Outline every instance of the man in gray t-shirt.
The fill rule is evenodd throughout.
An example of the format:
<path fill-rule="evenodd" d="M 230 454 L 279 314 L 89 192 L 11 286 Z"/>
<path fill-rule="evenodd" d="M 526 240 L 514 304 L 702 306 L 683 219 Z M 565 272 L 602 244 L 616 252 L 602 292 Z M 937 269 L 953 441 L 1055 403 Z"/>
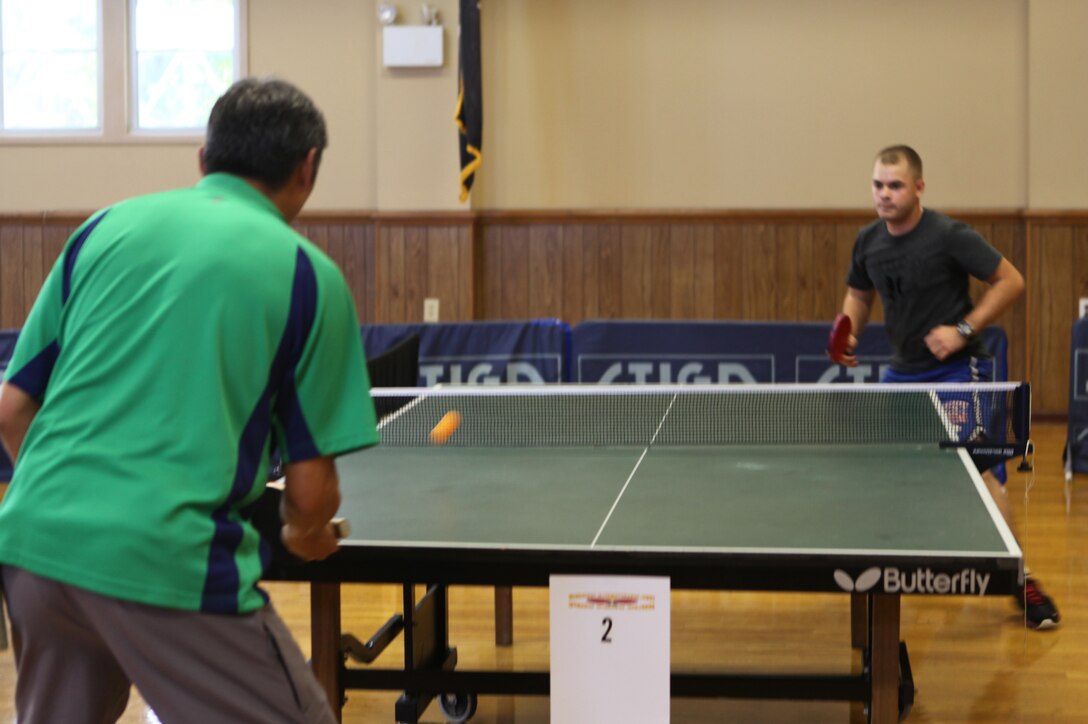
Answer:
<path fill-rule="evenodd" d="M 859 335 L 868 320 L 878 293 L 884 309 L 887 331 L 894 355 L 889 369 L 882 376 L 883 382 L 974 382 L 992 380 L 992 360 L 987 358 L 976 333 L 992 322 L 1024 292 L 1024 279 L 1017 269 L 973 229 L 938 212 L 923 209 L 921 199 L 925 189 L 921 159 L 915 150 L 907 146 L 891 146 L 877 153 L 872 176 L 872 196 L 879 219 L 861 229 L 855 242 L 842 310 L 850 319 L 852 329 Z M 1025 623 L 1032 628 L 1052 628 L 1061 618 L 1051 599 L 1043 593 L 1036 580 L 1029 575 L 1020 602 L 1025 609 Z M 1010 507 L 1001 482 L 988 470 L 981 475 L 1005 520 L 1013 527 Z M 850 335 L 846 352 L 834 360 L 847 366 L 856 366 L 856 335 Z M 973 276 L 989 285 L 977 303 L 971 300 L 969 285 Z"/>
<path fill-rule="evenodd" d="M 863 297 L 875 290 L 883 302 L 887 332 L 894 352 L 892 369 L 904 373 L 922 372 L 970 356 L 981 358 L 987 355 L 974 332 L 962 338 L 963 346 L 940 359 L 929 347 L 926 339 L 929 332 L 943 326 L 953 327 L 974 312 L 969 292 L 969 275 L 984 280 L 990 280 L 1004 263 L 1012 267 L 999 252 L 970 227 L 933 210 L 924 210 L 915 227 L 900 236 L 893 235 L 883 219 L 871 223 L 859 232 L 846 284 Z"/>

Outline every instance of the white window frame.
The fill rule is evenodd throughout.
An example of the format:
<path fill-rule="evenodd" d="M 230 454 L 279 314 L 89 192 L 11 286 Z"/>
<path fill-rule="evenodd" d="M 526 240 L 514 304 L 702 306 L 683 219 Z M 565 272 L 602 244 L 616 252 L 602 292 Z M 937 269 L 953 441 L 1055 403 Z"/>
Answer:
<path fill-rule="evenodd" d="M 100 46 L 99 61 L 99 128 L 91 129 L 0 130 L 0 145 L 83 145 L 170 144 L 187 145 L 203 139 L 204 128 L 174 129 L 137 129 L 135 125 L 137 110 L 136 48 L 131 36 L 136 0 L 98 0 Z M 247 0 L 236 0 L 236 10 L 234 59 L 237 78 L 247 76 Z"/>

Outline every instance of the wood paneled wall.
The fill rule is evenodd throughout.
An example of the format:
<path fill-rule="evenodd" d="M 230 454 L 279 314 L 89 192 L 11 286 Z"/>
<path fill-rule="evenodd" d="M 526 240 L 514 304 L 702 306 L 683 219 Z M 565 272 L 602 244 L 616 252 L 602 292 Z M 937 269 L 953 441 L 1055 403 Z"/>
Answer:
<path fill-rule="evenodd" d="M 377 251 L 373 273 L 378 293 L 366 318 L 376 322 L 408 322 L 421 321 L 424 299 L 430 297 L 440 301 L 440 317 L 442 321 L 467 321 L 475 319 L 475 260 L 472 218 L 466 214 L 406 216 L 378 215 L 375 219 Z"/>
<path fill-rule="evenodd" d="M 1034 409 L 1046 412 L 1053 410 L 1066 411 L 1069 397 L 1070 345 L 1071 330 L 1078 314 L 1079 298 L 1088 297 L 1088 213 L 1079 212 L 1072 214 L 1028 214 L 1026 218 L 1028 245 L 1028 315 L 1027 335 L 1028 367 L 1032 372 Z"/>
<path fill-rule="evenodd" d="M 85 217 L 67 216 L 27 215 L 0 217 L 0 329 L 19 328 L 25 320 L 45 278 L 68 238 Z"/>
<path fill-rule="evenodd" d="M 765 220 L 662 219 L 614 218 L 561 220 L 544 217 L 533 219 L 486 218 L 481 224 L 479 318 L 490 319 L 556 316 L 572 323 L 595 318 L 785 320 L 830 319 L 839 308 L 842 296 L 845 265 L 857 225 L 831 222 L 800 223 Z"/>
<path fill-rule="evenodd" d="M 362 323 L 373 323 L 378 320 L 371 315 L 376 306 L 377 293 L 375 283 L 375 239 L 374 226 L 369 218 L 330 216 L 306 218 L 294 225 L 297 230 L 325 252 L 342 270 L 355 300 L 357 313 Z"/>
<path fill-rule="evenodd" d="M 721 319 L 755 321 L 829 321 L 840 310 L 851 251 L 858 229 L 873 218 L 869 212 L 738 212 L 717 214 L 620 212 L 593 214 L 481 214 L 477 221 L 477 319 L 508 319 L 555 316 L 573 324 L 586 319 Z M 966 213 L 955 215 L 974 226 L 1023 272 L 1028 260 L 1024 218 L 1018 213 Z M 1010 336 L 1010 377 L 1026 378 L 1027 348 L 1025 342 L 1028 302 L 1023 298 L 999 320 Z M 979 294 L 985 285 L 976 283 L 973 290 Z M 1066 410 L 1065 401 L 1050 410 Z M 878 307 L 874 319 L 883 319 Z"/>
<path fill-rule="evenodd" d="M 568 212 L 343 213 L 303 215 L 295 226 L 341 266 L 351 287 L 362 323 L 420 322 L 425 297 L 438 297 L 443 322 L 556 317 L 573 324 L 588 319 L 718 319 L 764 321 L 829 321 L 840 307 L 849 255 L 857 229 L 872 218 L 870 211 Z M 1080 297 L 1088 295 L 1088 213 L 1053 214 L 1017 211 L 953 212 L 954 216 L 972 224 L 1025 274 L 1030 292 L 999 320 L 1010 336 L 1010 377 L 1032 381 L 1036 413 L 1061 416 L 1067 410 L 1070 330 Z M 0 215 L 0 327 L 15 328 L 22 324 L 45 275 L 84 214 Z"/>

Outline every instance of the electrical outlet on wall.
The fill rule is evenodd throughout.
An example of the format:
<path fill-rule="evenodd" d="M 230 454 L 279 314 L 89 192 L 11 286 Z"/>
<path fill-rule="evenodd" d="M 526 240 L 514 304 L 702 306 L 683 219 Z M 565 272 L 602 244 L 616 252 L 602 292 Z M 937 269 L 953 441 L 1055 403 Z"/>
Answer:
<path fill-rule="evenodd" d="M 1082 318 L 1088 316 L 1088 297 L 1081 297 L 1079 300 L 1079 317 Z"/>
<path fill-rule="evenodd" d="M 423 312 L 423 322 L 435 323 L 439 321 L 439 299 L 437 298 L 428 297 L 424 299 Z"/>

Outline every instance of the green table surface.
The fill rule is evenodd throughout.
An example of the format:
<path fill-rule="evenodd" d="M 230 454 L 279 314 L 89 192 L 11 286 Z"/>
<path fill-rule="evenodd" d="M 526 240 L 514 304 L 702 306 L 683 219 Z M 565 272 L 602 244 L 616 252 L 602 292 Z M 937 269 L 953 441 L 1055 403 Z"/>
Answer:
<path fill-rule="evenodd" d="M 351 520 L 352 537 L 348 544 L 439 545 L 453 547 L 542 548 L 729 551 L 866 552 L 870 551 L 1002 555 L 1009 550 L 962 453 L 928 443 L 864 445 L 770 445 L 578 448 L 377 447 L 340 458 L 342 514 Z"/>

